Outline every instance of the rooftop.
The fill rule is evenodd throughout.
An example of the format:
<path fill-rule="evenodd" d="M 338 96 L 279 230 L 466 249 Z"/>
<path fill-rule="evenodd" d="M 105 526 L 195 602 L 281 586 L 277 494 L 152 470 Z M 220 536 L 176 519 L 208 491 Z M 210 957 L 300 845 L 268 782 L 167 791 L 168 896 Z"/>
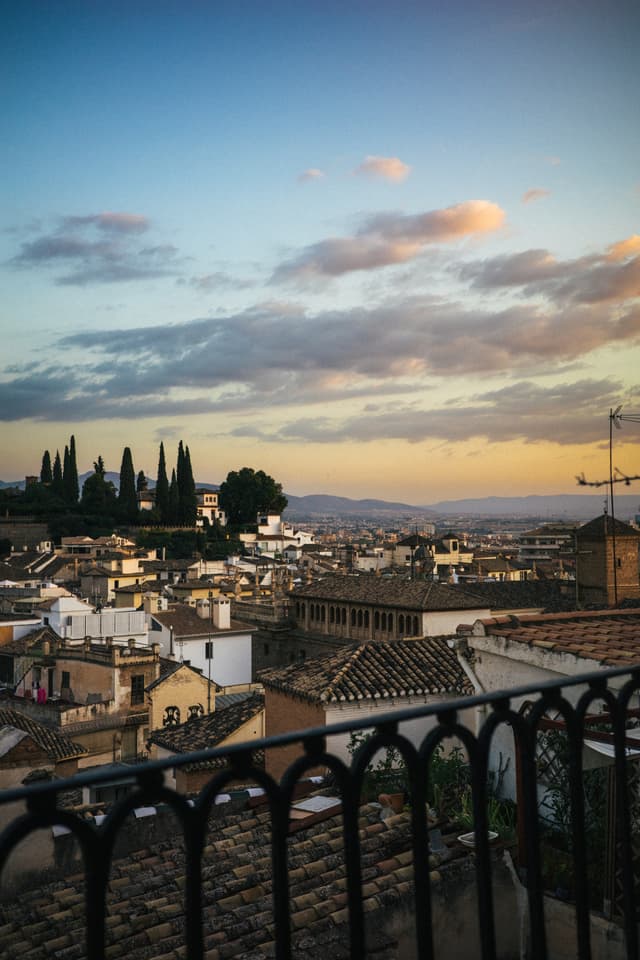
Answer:
<path fill-rule="evenodd" d="M 72 741 L 54 730 L 15 710 L 0 706 L 0 755 L 4 752 L 2 748 L 2 741 L 8 730 L 18 730 L 28 735 L 47 756 L 53 761 L 59 761 L 74 758 L 87 752 L 86 748 Z"/>
<path fill-rule="evenodd" d="M 155 731 L 150 735 L 150 740 L 159 746 L 176 753 L 185 753 L 212 748 L 223 742 L 236 730 L 257 715 L 264 707 L 264 696 L 254 692 L 252 695 L 236 703 L 221 709 L 217 709 L 211 714 L 189 720 L 177 726 Z"/>
<path fill-rule="evenodd" d="M 285 668 L 264 670 L 258 677 L 266 688 L 284 692 L 313 702 L 328 703 L 373 700 L 429 694 L 471 694 L 472 689 L 453 652 L 443 638 L 368 642 L 364 644 L 349 644 L 331 655 L 291 665 Z"/>
<path fill-rule="evenodd" d="M 599 661 L 604 667 L 631 666 L 635 663 L 640 663 L 640 607 L 631 609 L 516 616 L 512 615 L 476 621 L 471 631 L 474 636 L 497 636 L 514 643 L 520 643 L 554 652 L 571 654 L 584 659 Z"/>
<path fill-rule="evenodd" d="M 340 575 L 331 575 L 313 583 L 296 588 L 291 594 L 293 599 L 314 599 L 330 601 L 338 601 L 425 611 L 464 610 L 485 608 L 486 604 L 472 594 L 447 584 L 363 574 L 358 576 Z"/>

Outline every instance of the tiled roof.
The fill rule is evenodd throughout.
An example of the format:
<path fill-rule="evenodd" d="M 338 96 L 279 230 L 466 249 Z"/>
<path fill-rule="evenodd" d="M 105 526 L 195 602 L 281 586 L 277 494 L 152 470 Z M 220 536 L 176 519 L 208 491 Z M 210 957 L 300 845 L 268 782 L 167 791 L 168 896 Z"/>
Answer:
<path fill-rule="evenodd" d="M 149 738 L 152 742 L 175 753 L 185 753 L 212 748 L 226 740 L 232 733 L 251 719 L 264 709 L 264 696 L 255 693 L 242 701 L 222 709 L 217 709 L 211 714 L 188 721 L 178 726 L 155 731 Z"/>
<path fill-rule="evenodd" d="M 626 523 L 625 523 L 606 514 L 604 514 L 578 528 L 576 536 L 580 539 L 586 539 L 594 537 L 599 540 L 604 539 L 604 537 L 613 535 L 614 531 L 616 536 L 640 538 L 640 531 Z"/>
<path fill-rule="evenodd" d="M 528 580 L 524 581 L 498 581 L 469 583 L 462 588 L 467 595 L 473 594 L 481 600 L 484 606 L 489 606 L 492 610 L 509 608 L 513 609 L 537 607 L 547 611 L 567 611 L 575 608 L 575 590 L 562 588 L 560 581 L 552 580 Z M 461 589 L 454 585 L 453 589 Z"/>
<path fill-rule="evenodd" d="M 175 638 L 186 636 L 191 637 L 207 637 L 212 635 L 229 633 L 228 630 L 216 628 L 209 618 L 201 618 L 192 607 L 186 604 L 178 604 L 169 610 L 151 614 L 152 618 L 166 628 L 173 627 Z M 250 625 L 237 620 L 231 619 L 229 631 L 249 631 L 253 629 Z"/>
<path fill-rule="evenodd" d="M 13 709 L 0 707 L 0 726 L 12 727 L 28 734 L 32 739 L 47 755 L 50 759 L 58 761 L 73 758 L 87 753 L 87 749 L 52 729 Z"/>
<path fill-rule="evenodd" d="M 363 574 L 358 576 L 340 575 L 328 576 L 314 583 L 297 588 L 291 594 L 294 600 L 300 598 L 363 604 L 429 611 L 478 609 L 487 606 L 472 595 L 459 590 L 453 590 L 448 584 Z"/>
<path fill-rule="evenodd" d="M 44 641 L 48 641 L 51 643 L 59 642 L 61 638 L 49 625 L 32 630 L 20 637 L 5 644 L 0 644 L 0 651 L 4 654 L 12 654 L 20 656 L 28 652 L 33 648 L 37 649 L 41 649 Z"/>
<path fill-rule="evenodd" d="M 189 664 L 181 661 L 174 661 L 164 658 L 160 658 L 160 676 L 151 682 L 146 686 L 145 690 L 149 691 L 155 688 L 161 684 L 180 669 L 183 668 L 196 674 L 197 676 L 202 677 L 201 671 L 196 669 Z"/>
<path fill-rule="evenodd" d="M 250 814 L 246 811 L 220 820 L 210 829 L 202 860 L 203 948 L 207 960 L 256 960 L 274 956 L 273 886 L 270 841 L 271 825 L 269 813 Z M 106 956 L 113 960 L 140 958 L 171 960 L 185 956 L 184 892 L 186 880 L 185 843 L 180 839 L 166 839 L 112 863 L 107 904 Z M 343 958 L 349 956 L 347 893 L 342 816 L 336 815 L 290 836 L 287 849 L 293 955 L 300 960 L 315 960 L 320 956 Z M 358 830 L 363 872 L 362 898 L 367 927 L 367 949 L 380 960 L 400 956 L 398 941 L 383 929 L 390 910 L 414 911 L 413 873 L 409 814 L 398 814 L 381 821 L 377 805 L 361 807 Z M 81 873 L 61 882 L 41 885 L 0 906 L 0 925 L 6 955 L 41 960 L 56 956 L 76 960 L 84 955 L 84 887 Z M 437 860 L 430 860 L 432 888 L 437 888 L 442 874 L 472 868 L 470 858 L 443 863 L 436 873 Z"/>
<path fill-rule="evenodd" d="M 577 657 L 601 662 L 605 666 L 629 666 L 640 663 L 640 607 L 623 610 L 609 610 L 541 615 L 506 616 L 479 621 L 473 627 L 473 635 L 498 636 L 510 642 L 520 643 L 558 653 L 571 654 Z"/>
<path fill-rule="evenodd" d="M 457 658 L 444 639 L 435 637 L 425 639 L 369 642 L 364 644 L 349 644 L 331 655 L 291 665 L 281 669 L 271 669 L 260 672 L 258 679 L 268 688 L 287 693 L 313 702 L 330 703 L 349 701 L 378 700 L 390 697 L 445 693 L 468 694 L 473 692 Z"/>

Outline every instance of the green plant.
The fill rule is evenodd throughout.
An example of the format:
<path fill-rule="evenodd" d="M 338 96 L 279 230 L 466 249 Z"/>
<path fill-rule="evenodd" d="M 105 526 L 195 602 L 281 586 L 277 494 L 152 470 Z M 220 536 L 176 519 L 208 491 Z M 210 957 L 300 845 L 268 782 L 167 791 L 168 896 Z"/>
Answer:
<path fill-rule="evenodd" d="M 364 775 L 362 787 L 363 796 L 367 799 L 375 799 L 381 793 L 406 792 L 407 784 L 406 770 L 399 751 L 394 747 L 388 747 L 383 749 L 382 753 L 376 761 L 369 764 Z M 351 758 L 355 755 L 360 746 L 368 741 L 373 735 L 372 733 L 358 732 L 352 732 L 347 747 Z"/>

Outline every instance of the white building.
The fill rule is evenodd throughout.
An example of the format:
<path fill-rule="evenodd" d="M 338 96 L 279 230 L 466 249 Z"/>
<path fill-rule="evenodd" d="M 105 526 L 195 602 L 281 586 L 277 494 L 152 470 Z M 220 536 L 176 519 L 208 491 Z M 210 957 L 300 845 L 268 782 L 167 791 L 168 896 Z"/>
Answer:
<path fill-rule="evenodd" d="M 205 519 L 212 525 L 216 522 L 222 526 L 226 526 L 227 520 L 225 512 L 219 508 L 219 495 L 217 491 L 200 488 L 196 489 L 197 507 L 197 513 L 196 526 L 203 527 Z"/>
<path fill-rule="evenodd" d="M 145 613 L 134 608 L 112 608 L 106 607 L 99 610 L 73 596 L 65 596 L 40 602 L 33 611 L 41 624 L 50 626 L 57 634 L 68 642 L 80 644 L 88 637 L 94 643 L 104 643 L 109 639 L 115 644 L 127 645 L 130 640 L 135 641 L 136 646 L 148 644 L 148 628 Z"/>
<path fill-rule="evenodd" d="M 315 543 L 314 535 L 306 531 L 301 530 L 282 520 L 280 514 L 263 514 L 258 516 L 258 526 L 257 533 L 246 533 L 240 534 L 240 539 L 249 553 L 258 553 L 269 556 L 282 555 L 286 549 L 292 546 L 299 547 Z"/>
<path fill-rule="evenodd" d="M 210 601 L 206 599 L 198 600 L 195 608 L 183 603 L 174 604 L 166 611 L 150 614 L 150 632 L 153 642 L 160 642 L 162 655 L 189 662 L 191 666 L 202 671 L 203 675 L 216 681 L 221 687 L 251 683 L 252 645 L 251 641 L 252 631 L 251 625 L 231 619 L 230 600 L 225 597 L 215 597 Z"/>

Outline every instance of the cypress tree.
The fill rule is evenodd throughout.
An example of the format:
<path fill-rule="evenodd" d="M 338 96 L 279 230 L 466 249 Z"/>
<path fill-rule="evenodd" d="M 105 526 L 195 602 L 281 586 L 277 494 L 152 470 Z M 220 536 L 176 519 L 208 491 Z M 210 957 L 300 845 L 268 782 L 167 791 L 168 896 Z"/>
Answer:
<path fill-rule="evenodd" d="M 176 477 L 177 483 L 178 498 L 177 521 L 181 524 L 185 523 L 184 512 L 185 490 L 185 457 L 183 444 L 180 439 L 178 448 Z"/>
<path fill-rule="evenodd" d="M 157 477 L 155 492 L 155 500 L 156 508 L 160 522 L 164 523 L 168 522 L 169 516 L 169 485 L 167 477 L 165 455 L 163 443 L 161 442 L 160 447 Z"/>
<path fill-rule="evenodd" d="M 173 468 L 171 482 L 169 486 L 168 497 L 168 522 L 172 524 L 177 524 L 179 521 L 179 514 L 180 502 L 178 485 L 175 468 L 174 470 Z"/>
<path fill-rule="evenodd" d="M 70 458 L 69 447 L 65 444 L 62 471 L 62 478 L 63 494 L 66 501 L 70 500 L 68 487 L 70 476 Z"/>
<path fill-rule="evenodd" d="M 195 484 L 191 464 L 189 447 L 187 446 L 184 453 L 183 470 L 183 486 L 181 492 L 181 506 L 182 522 L 186 525 L 195 526 L 197 515 L 197 501 Z"/>
<path fill-rule="evenodd" d="M 43 484 L 50 485 L 53 479 L 51 459 L 49 451 L 45 450 L 43 455 L 40 476 L 40 482 Z"/>
<path fill-rule="evenodd" d="M 57 449 L 54 461 L 52 475 L 52 491 L 59 496 L 62 496 L 64 491 L 63 482 L 62 466 L 59 452 Z"/>
<path fill-rule="evenodd" d="M 138 516 L 138 512 L 135 479 L 135 474 L 131 451 L 129 447 L 124 447 L 120 473 L 118 501 L 118 506 L 120 514 L 123 518 L 132 522 L 136 520 Z"/>
<path fill-rule="evenodd" d="M 70 439 L 69 454 L 69 475 L 68 482 L 65 478 L 65 487 L 67 491 L 69 502 L 73 504 L 77 504 L 79 499 L 79 482 L 77 466 L 75 439 L 73 434 Z"/>
<path fill-rule="evenodd" d="M 147 479 L 143 470 L 138 472 L 136 480 L 136 492 L 139 493 L 147 489 Z"/>

